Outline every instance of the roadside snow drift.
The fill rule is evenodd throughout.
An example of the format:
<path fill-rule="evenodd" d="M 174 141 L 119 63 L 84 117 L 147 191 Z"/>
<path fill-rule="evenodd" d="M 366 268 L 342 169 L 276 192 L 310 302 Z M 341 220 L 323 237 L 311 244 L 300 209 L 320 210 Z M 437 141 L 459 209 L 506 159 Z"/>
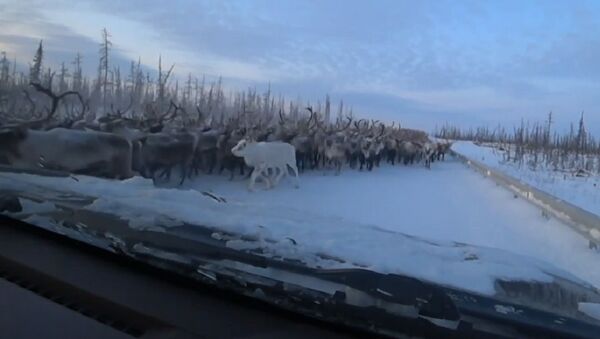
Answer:
<path fill-rule="evenodd" d="M 264 255 L 297 259 L 313 267 L 333 268 L 362 267 L 385 273 L 405 274 L 430 281 L 485 294 L 494 294 L 495 279 L 551 282 L 556 275 L 581 284 L 600 286 L 599 254 L 588 249 L 585 239 L 558 222 L 545 219 L 538 210 L 455 161 L 451 160 L 435 164 L 430 171 L 422 167 L 384 166 L 371 172 L 345 171 L 339 176 L 325 175 L 321 172 L 310 172 L 301 177 L 300 189 L 294 189 L 292 184 L 284 180 L 276 189 L 249 193 L 243 180 L 228 181 L 225 177 L 205 176 L 181 188 L 155 188 L 149 180 L 135 178 L 120 182 L 80 176 L 75 180 L 71 178 L 52 178 L 23 174 L 0 174 L 0 188 L 29 190 L 35 186 L 99 197 L 87 208 L 119 215 L 133 228 L 177 226 L 177 221 L 213 227 L 217 237 L 220 231 L 239 234 L 257 241 L 230 240 L 227 245 L 239 250 L 265 249 Z M 26 204 L 24 208 L 42 210 L 49 206 Z M 210 192 L 225 199 L 219 201 L 201 192 Z"/>
<path fill-rule="evenodd" d="M 492 147 L 478 146 L 471 142 L 461 141 L 453 144 L 453 149 L 463 155 L 469 158 L 480 162 L 490 167 L 550 194 L 597 215 L 600 215 L 600 176 L 579 177 L 567 172 L 560 171 L 556 171 L 551 168 L 547 168 L 544 164 L 539 164 L 535 168 L 526 163 L 521 166 L 513 162 L 508 162 L 504 160 L 505 152 Z"/>

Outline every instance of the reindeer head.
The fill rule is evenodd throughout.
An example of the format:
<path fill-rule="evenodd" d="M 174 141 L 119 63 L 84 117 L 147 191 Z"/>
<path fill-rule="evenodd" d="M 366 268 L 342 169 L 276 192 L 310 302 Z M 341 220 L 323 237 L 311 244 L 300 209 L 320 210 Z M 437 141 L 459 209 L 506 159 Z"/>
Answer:
<path fill-rule="evenodd" d="M 325 153 L 328 158 L 335 157 L 340 157 L 345 155 L 345 146 L 346 138 L 344 134 L 340 132 L 324 136 L 324 141 L 323 145 L 325 150 Z"/>
<path fill-rule="evenodd" d="M 230 133 L 230 137 L 234 139 L 239 139 L 243 138 L 248 135 L 248 129 L 244 127 L 242 128 L 237 128 L 233 129 Z"/>
<path fill-rule="evenodd" d="M 380 124 L 380 130 L 378 135 L 376 135 L 374 139 L 376 143 L 383 143 L 383 142 L 385 138 L 385 126 L 382 122 L 382 124 Z"/>
<path fill-rule="evenodd" d="M 20 126 L 3 126 L 0 130 L 0 144 L 3 144 L 13 142 L 18 142 L 26 138 L 28 133 L 28 129 Z"/>
<path fill-rule="evenodd" d="M 352 152 L 357 151 L 360 146 L 360 142 L 361 144 L 362 140 L 359 135 L 360 134 L 354 134 L 350 136 L 349 141 L 348 149 Z"/>
<path fill-rule="evenodd" d="M 247 147 L 256 143 L 255 141 L 250 140 L 243 138 L 245 139 L 242 139 L 231 149 L 231 153 L 236 156 L 241 157 L 243 157 L 246 153 Z"/>
<path fill-rule="evenodd" d="M 361 150 L 364 152 L 362 153 L 367 153 L 370 149 L 373 144 L 374 141 L 372 137 L 365 137 L 362 141 Z"/>
<path fill-rule="evenodd" d="M 20 157 L 18 150 L 18 144 L 26 138 L 28 134 L 28 129 L 23 127 L 18 126 L 16 127 L 0 128 L 0 155 L 7 155 L 16 157 Z"/>

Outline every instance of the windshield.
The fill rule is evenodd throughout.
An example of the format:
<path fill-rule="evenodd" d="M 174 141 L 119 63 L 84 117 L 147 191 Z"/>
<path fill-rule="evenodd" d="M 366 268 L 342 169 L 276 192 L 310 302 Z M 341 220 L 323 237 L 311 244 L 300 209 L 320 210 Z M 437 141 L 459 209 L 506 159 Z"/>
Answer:
<path fill-rule="evenodd" d="M 597 325 L 600 321 L 600 173 L 599 49 L 600 5 L 589 2 L 413 2 L 199 1 L 145 2 L 85 1 L 76 4 L 0 1 L 0 213 L 82 242 L 226 288 L 216 273 L 247 281 L 260 277 L 320 290 L 305 277 L 326 272 L 357 272 L 406 277 L 442 288 L 460 312 L 463 292 Z M 503 316 L 519 312 L 498 302 L 490 311 Z M 370 295 L 379 287 L 371 277 L 357 289 Z M 331 283 L 351 285 L 350 281 L 318 275 Z M 282 272 L 265 271 L 265 267 L 278 267 Z M 193 268 L 182 273 L 181 265 Z"/>

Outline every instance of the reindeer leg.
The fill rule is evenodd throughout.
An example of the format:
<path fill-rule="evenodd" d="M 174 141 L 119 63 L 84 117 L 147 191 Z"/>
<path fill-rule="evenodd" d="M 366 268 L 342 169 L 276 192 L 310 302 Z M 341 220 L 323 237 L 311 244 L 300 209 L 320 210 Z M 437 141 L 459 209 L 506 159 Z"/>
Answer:
<path fill-rule="evenodd" d="M 292 169 L 294 174 L 295 182 L 294 186 L 295 188 L 299 188 L 299 177 L 298 168 L 296 167 L 290 166 Z M 286 169 L 287 171 L 287 168 Z"/>
<path fill-rule="evenodd" d="M 193 160 L 192 161 L 190 164 L 190 166 L 187 172 L 188 179 L 192 180 L 193 177 L 197 177 L 199 174 L 199 166 L 197 162 Z"/>
<path fill-rule="evenodd" d="M 201 166 L 202 170 L 206 173 L 211 175 L 213 171 L 216 164 L 216 155 L 214 160 L 209 152 L 209 154 L 203 153 L 201 157 L 202 161 L 200 162 L 205 166 Z"/>
<path fill-rule="evenodd" d="M 274 186 L 278 185 L 280 181 L 283 177 L 285 174 L 286 176 L 287 168 L 287 164 L 284 168 L 276 167 L 275 170 L 279 170 L 279 172 L 276 176 L 274 182 Z"/>
<path fill-rule="evenodd" d="M 271 181 L 270 175 L 269 168 L 264 168 L 266 169 L 261 172 L 261 176 L 264 181 L 266 186 L 266 190 L 269 190 L 275 186 L 276 184 Z M 265 172 L 266 170 L 266 174 Z"/>
<path fill-rule="evenodd" d="M 171 167 L 165 167 L 161 173 L 162 174 L 159 174 L 158 178 L 161 178 L 167 182 L 171 181 L 170 180 L 171 172 Z"/>
<path fill-rule="evenodd" d="M 321 156 L 320 154 L 316 154 L 315 157 L 315 168 L 319 169 L 323 167 L 322 166 L 323 160 L 322 161 Z"/>
<path fill-rule="evenodd" d="M 185 179 L 187 175 L 187 166 L 185 164 L 181 164 L 181 178 L 179 184 L 179 186 L 181 186 L 185 180 Z"/>
<path fill-rule="evenodd" d="M 255 167 L 251 174 L 251 176 L 249 182 L 248 190 L 250 191 L 254 191 L 254 187 L 256 180 L 260 174 L 261 175 L 264 170 L 264 166 L 263 165 L 259 165 Z M 266 180 L 268 185 L 270 184 L 267 177 Z"/>
<path fill-rule="evenodd" d="M 233 181 L 235 173 L 235 165 L 231 165 L 233 166 L 227 166 L 230 168 L 228 168 L 230 172 L 229 181 Z"/>
<path fill-rule="evenodd" d="M 160 175 L 159 173 L 158 178 L 165 178 L 167 174 L 168 168 L 163 168 L 162 172 L 160 172 Z"/>

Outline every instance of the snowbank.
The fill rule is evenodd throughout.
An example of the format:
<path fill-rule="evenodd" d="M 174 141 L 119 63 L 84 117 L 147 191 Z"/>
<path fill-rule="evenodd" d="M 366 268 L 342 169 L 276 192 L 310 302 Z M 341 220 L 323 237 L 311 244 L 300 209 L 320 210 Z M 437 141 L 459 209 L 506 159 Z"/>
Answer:
<path fill-rule="evenodd" d="M 575 176 L 571 173 L 560 172 L 541 166 L 534 168 L 525 164 L 522 166 L 512 162 L 506 162 L 504 159 L 505 152 L 492 147 L 478 146 L 471 142 L 459 141 L 452 146 L 454 150 L 467 157 L 480 162 L 492 168 L 500 171 L 532 186 L 566 201 L 590 212 L 600 215 L 600 176 L 581 177 Z"/>

